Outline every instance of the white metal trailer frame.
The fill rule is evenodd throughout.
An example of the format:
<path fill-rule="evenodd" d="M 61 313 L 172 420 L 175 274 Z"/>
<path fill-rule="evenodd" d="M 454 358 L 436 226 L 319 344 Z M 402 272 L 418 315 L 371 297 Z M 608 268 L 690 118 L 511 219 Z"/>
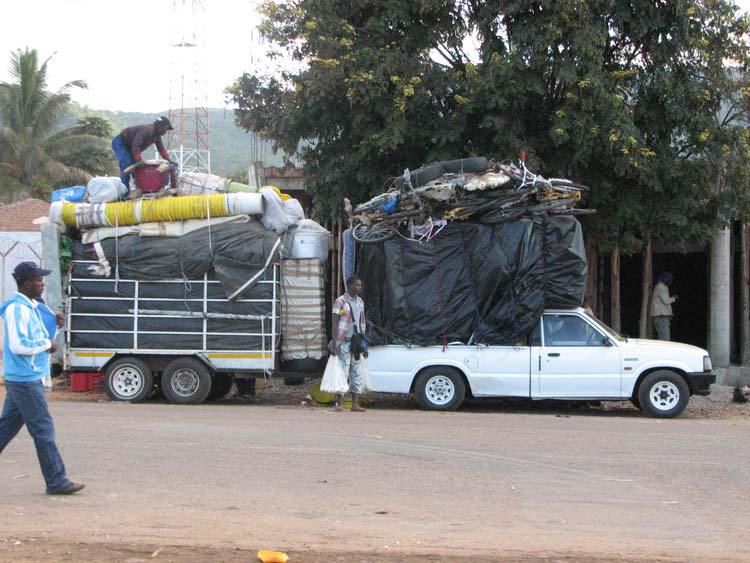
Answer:
<path fill-rule="evenodd" d="M 208 298 L 208 285 L 221 283 L 216 280 L 209 280 L 205 273 L 202 280 L 189 280 L 190 285 L 203 285 L 202 292 L 203 298 L 174 298 L 140 297 L 140 284 L 163 284 L 187 283 L 181 279 L 159 280 L 136 280 L 119 278 L 118 283 L 134 284 L 134 297 L 80 297 L 73 295 L 71 290 L 73 282 L 115 282 L 109 278 L 87 278 L 73 277 L 74 267 L 70 268 L 66 281 L 64 301 L 66 320 L 64 366 L 65 370 L 102 370 L 114 357 L 131 356 L 135 357 L 159 355 L 179 357 L 197 356 L 217 372 L 268 372 L 276 369 L 280 338 L 278 333 L 280 305 L 279 298 L 279 266 L 275 265 L 271 268 L 272 276 L 267 280 L 258 280 L 257 284 L 272 284 L 272 299 L 236 299 L 232 303 L 271 303 L 271 315 L 259 315 L 252 319 L 261 322 L 261 332 L 209 332 L 208 327 L 209 313 L 208 302 L 231 302 L 227 299 Z M 71 343 L 73 334 L 92 333 L 101 333 L 101 330 L 82 330 L 73 328 L 73 318 L 99 316 L 133 318 L 133 330 L 111 330 L 106 332 L 114 334 L 133 334 L 133 348 L 112 348 L 72 347 Z M 140 318 L 168 318 L 181 319 L 198 317 L 172 314 L 142 314 L 139 304 L 155 301 L 165 301 L 202 303 L 202 312 L 203 328 L 202 332 L 139 331 L 138 324 Z M 138 334 L 202 335 L 202 349 L 158 349 L 138 347 Z M 133 314 L 115 313 L 74 313 L 72 307 L 74 300 L 133 301 Z M 261 348 L 244 350 L 209 348 L 206 341 L 210 335 L 260 337 Z M 71 265 L 97 265 L 96 261 L 84 261 L 76 260 Z M 266 341 L 272 343 L 267 348 Z"/>

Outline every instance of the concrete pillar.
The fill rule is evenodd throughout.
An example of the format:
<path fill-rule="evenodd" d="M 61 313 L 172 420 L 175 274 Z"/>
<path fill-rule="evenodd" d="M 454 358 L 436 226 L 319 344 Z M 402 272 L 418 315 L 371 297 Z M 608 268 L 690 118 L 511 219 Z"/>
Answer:
<path fill-rule="evenodd" d="M 712 238 L 711 249 L 710 310 L 710 332 L 709 349 L 714 367 L 727 367 L 730 362 L 731 336 L 731 296 L 730 291 L 731 243 L 730 228 L 725 228 L 715 232 Z"/>

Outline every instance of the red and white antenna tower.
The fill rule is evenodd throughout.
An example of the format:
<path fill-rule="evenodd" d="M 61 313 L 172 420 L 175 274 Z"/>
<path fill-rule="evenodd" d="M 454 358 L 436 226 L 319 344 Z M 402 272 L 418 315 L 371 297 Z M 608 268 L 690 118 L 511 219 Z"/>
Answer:
<path fill-rule="evenodd" d="M 203 73 L 205 12 L 203 0 L 172 0 L 172 28 L 170 96 L 170 104 L 169 117 L 174 127 L 168 138 L 168 146 L 173 159 L 178 163 L 180 172 L 211 172 L 209 115 L 207 106 L 206 81 Z"/>

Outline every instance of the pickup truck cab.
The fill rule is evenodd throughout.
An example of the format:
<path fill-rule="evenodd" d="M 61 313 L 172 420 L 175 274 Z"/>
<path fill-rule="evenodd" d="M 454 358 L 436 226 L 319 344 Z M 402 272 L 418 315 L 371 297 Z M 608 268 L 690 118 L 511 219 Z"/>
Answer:
<path fill-rule="evenodd" d="M 716 379 L 708 352 L 695 346 L 673 342 L 625 338 L 581 308 L 569 310 L 546 310 L 536 327 L 523 343 L 513 346 L 449 344 L 445 349 L 441 346 L 411 347 L 403 345 L 371 346 L 369 356 L 369 388 L 375 392 L 415 394 L 418 404 L 424 409 L 453 410 L 459 407 L 467 394 L 474 397 L 523 397 L 532 399 L 589 400 L 631 400 L 638 408 L 655 417 L 672 418 L 683 412 L 692 394 L 707 395 Z"/>

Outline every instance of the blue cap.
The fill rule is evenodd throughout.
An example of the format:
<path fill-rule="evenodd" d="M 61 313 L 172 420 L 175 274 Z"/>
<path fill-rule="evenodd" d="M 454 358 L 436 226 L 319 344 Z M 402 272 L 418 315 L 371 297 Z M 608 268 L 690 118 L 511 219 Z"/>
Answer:
<path fill-rule="evenodd" d="M 659 281 L 664 282 L 671 282 L 673 279 L 673 275 L 672 273 L 667 271 L 668 272 L 664 272 L 658 277 Z"/>
<path fill-rule="evenodd" d="M 52 271 L 39 267 L 35 262 L 28 261 L 22 262 L 17 265 L 12 274 L 15 280 L 19 283 L 36 277 L 41 277 L 49 275 Z"/>

